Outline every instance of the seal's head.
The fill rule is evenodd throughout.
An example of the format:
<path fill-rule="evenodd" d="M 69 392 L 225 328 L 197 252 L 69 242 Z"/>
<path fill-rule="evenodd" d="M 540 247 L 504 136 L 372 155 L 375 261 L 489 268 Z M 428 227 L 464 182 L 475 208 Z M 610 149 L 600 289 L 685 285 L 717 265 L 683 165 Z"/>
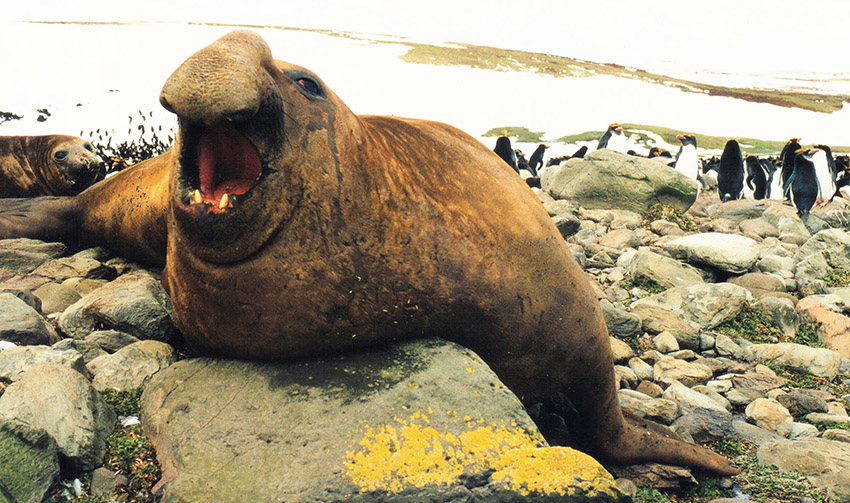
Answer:
<path fill-rule="evenodd" d="M 178 116 L 179 130 L 175 146 L 178 158 L 172 175 L 171 204 L 173 221 L 178 228 L 182 246 L 202 260 L 218 263 L 238 262 L 255 253 L 290 220 L 303 195 L 303 174 L 317 165 L 316 155 L 335 156 L 333 138 L 325 134 L 325 148 L 305 148 L 307 143 L 312 143 L 311 132 L 332 130 L 329 126 L 341 108 L 354 117 L 318 77 L 304 68 L 274 60 L 266 42 L 254 32 L 242 30 L 229 33 L 189 58 L 169 77 L 160 94 L 160 103 Z"/>
<path fill-rule="evenodd" d="M 38 163 L 41 167 L 41 175 L 53 195 L 68 196 L 75 195 L 87 188 L 98 179 L 100 172 L 100 164 L 91 143 L 79 137 L 60 135 L 50 135 L 42 137 L 47 143 L 41 152 L 45 159 Z"/>

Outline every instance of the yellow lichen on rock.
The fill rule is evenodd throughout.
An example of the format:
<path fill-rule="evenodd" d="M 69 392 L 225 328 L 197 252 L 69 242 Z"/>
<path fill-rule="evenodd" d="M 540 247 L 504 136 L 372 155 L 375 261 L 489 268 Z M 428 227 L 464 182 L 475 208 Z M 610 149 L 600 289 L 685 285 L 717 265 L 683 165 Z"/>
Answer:
<path fill-rule="evenodd" d="M 466 422 L 468 430 L 456 435 L 427 425 L 428 417 L 417 411 L 408 421 L 396 419 L 400 426 L 385 425 L 375 428 L 367 427 L 356 451 L 347 451 L 345 463 L 348 475 L 362 492 L 379 491 L 398 493 L 409 487 L 419 488 L 457 483 L 459 477 L 466 472 L 492 470 L 492 482 L 524 495 L 532 493 L 569 495 L 577 493 L 616 492 L 611 475 L 591 457 L 567 447 L 546 447 L 538 432 L 530 433 L 515 425 L 511 427 L 488 425 L 471 428 L 472 423 Z"/>

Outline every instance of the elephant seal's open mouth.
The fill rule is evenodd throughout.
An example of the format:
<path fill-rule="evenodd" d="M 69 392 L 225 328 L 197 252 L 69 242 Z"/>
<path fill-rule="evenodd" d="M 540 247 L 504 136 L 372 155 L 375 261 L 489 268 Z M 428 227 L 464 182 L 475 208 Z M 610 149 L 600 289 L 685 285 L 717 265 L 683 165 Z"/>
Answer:
<path fill-rule="evenodd" d="M 194 211 L 223 213 L 237 206 L 243 196 L 249 193 L 259 181 L 264 173 L 262 160 L 256 148 L 230 121 L 226 120 L 210 127 L 188 125 L 182 129 L 184 140 L 179 159 L 178 203 L 187 206 L 192 206 Z"/>

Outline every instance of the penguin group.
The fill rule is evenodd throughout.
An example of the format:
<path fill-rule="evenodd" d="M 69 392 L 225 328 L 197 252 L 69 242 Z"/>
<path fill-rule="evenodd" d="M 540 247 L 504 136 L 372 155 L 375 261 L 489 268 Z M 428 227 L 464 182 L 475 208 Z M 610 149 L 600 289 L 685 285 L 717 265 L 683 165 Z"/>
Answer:
<path fill-rule="evenodd" d="M 722 202 L 744 198 L 789 200 L 803 217 L 807 216 L 812 208 L 824 206 L 843 190 L 850 198 L 850 158 L 843 156 L 835 159 L 829 146 L 817 144 L 805 149 L 800 144 L 800 138 L 790 138 L 777 158 L 760 158 L 754 155 L 744 156 L 736 138 L 728 140 L 719 159 L 715 157 L 701 161 L 697 153 L 697 138 L 691 134 L 679 134 L 677 138 L 681 145 L 674 159 L 670 152 L 660 147 L 652 147 L 647 157 L 661 160 L 697 183 L 697 193 L 715 187 Z M 521 150 L 512 149 L 510 140 L 506 135 L 497 139 L 495 152 L 533 187 L 540 187 L 539 173 L 546 167 L 558 165 L 571 158 L 583 158 L 589 149 L 586 144 L 572 154 L 551 158 L 544 164 L 544 156 L 548 145 L 539 144 L 527 162 Z M 633 155 L 640 155 L 626 149 L 628 145 L 622 124 L 612 122 L 598 140 L 596 150 L 606 148 Z"/>

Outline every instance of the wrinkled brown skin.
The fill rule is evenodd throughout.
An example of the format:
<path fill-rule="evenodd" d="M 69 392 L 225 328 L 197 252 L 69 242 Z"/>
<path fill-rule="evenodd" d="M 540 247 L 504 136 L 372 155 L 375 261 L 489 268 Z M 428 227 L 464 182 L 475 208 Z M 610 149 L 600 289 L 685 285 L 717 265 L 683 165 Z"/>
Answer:
<path fill-rule="evenodd" d="M 585 450 L 609 463 L 659 462 L 692 466 L 725 475 L 736 473 L 724 457 L 677 439 L 671 431 L 653 423 L 624 419 L 617 398 L 608 335 L 597 299 L 558 231 L 533 193 L 497 155 L 465 133 L 442 123 L 391 117 L 354 115 L 323 83 L 325 98 L 309 97 L 283 72 L 308 70 L 272 59 L 269 47 L 254 33 L 238 30 L 193 55 L 167 81 L 160 97 L 164 106 L 179 115 L 181 130 L 173 151 L 125 171 L 73 199 L 53 199 L 0 213 L 0 237 L 48 234 L 47 220 L 61 221 L 73 229 L 66 238 L 88 245 L 100 243 L 136 257 L 166 263 L 163 281 L 172 298 L 179 325 L 189 344 L 207 353 L 242 358 L 284 360 L 348 351 L 422 336 L 437 335 L 475 350 L 526 404 L 563 389 L 579 412 Z M 188 124 L 213 124 L 234 117 L 271 169 L 240 205 L 221 219 L 192 220 L 192 206 L 183 206 L 177 176 Z"/>
<path fill-rule="evenodd" d="M 44 135 L 42 136 L 0 136 L 0 198 L 12 198 L 46 196 L 70 196 L 77 195 L 96 181 L 98 173 L 99 164 L 96 154 L 83 147 L 89 142 L 79 137 L 63 135 Z M 66 151 L 67 155 L 63 160 L 55 159 L 54 154 L 60 150 Z"/>

